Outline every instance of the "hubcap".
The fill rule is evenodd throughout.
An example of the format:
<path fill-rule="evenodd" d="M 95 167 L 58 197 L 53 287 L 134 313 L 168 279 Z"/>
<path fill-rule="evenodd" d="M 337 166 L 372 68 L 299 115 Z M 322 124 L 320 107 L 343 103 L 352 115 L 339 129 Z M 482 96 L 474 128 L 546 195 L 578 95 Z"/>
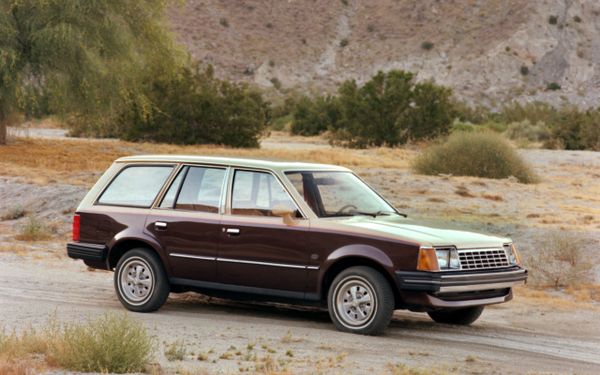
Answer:
<path fill-rule="evenodd" d="M 142 304 L 148 300 L 152 294 L 154 286 L 154 276 L 151 268 L 146 261 L 138 257 L 132 257 L 123 264 L 119 272 L 120 286 L 122 296 L 130 303 L 136 305 Z"/>
<path fill-rule="evenodd" d="M 334 293 L 336 312 L 342 323 L 350 328 L 360 328 L 369 324 L 373 317 L 377 307 L 377 303 L 376 296 L 370 284 L 363 278 L 352 276 L 338 284 Z"/>

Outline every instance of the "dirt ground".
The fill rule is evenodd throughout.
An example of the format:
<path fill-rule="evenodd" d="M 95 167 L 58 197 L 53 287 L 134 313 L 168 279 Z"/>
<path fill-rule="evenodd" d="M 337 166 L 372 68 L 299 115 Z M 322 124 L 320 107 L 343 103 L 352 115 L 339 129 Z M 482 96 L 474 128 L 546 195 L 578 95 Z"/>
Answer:
<path fill-rule="evenodd" d="M 444 326 L 432 322 L 426 315 L 397 311 L 386 336 L 366 337 L 336 332 L 325 311 L 272 304 L 244 304 L 208 298 L 194 294 L 172 295 L 164 308 L 154 314 L 130 314 L 141 321 L 157 336 L 160 342 L 155 358 L 165 372 L 234 373 L 254 371 L 261 360 L 272 359 L 280 369 L 287 369 L 294 373 L 392 373 L 392 367 L 399 364 L 447 373 L 499 374 L 510 373 L 561 373 L 600 374 L 600 303 L 590 300 L 580 301 L 561 291 L 536 292 L 528 288 L 519 288 L 513 302 L 487 308 L 482 317 L 471 327 Z M 525 256 L 536 251 L 536 242 L 553 232 L 571 232 L 588 238 L 588 251 L 597 253 L 600 241 L 600 153 L 540 150 L 520 150 L 543 180 L 537 185 L 522 185 L 510 180 L 495 180 L 447 176 L 416 176 L 407 168 L 388 168 L 356 167 L 358 173 L 411 217 L 437 224 L 512 236 Z M 125 313 L 113 291 L 111 272 L 89 272 L 83 264 L 65 257 L 64 243 L 68 237 L 70 216 L 89 186 L 61 181 L 39 183 L 12 172 L 18 169 L 4 166 L 5 175 L 0 177 L 0 215 L 19 205 L 28 213 L 52 225 L 54 231 L 52 240 L 39 242 L 16 241 L 14 237 L 28 218 L 0 221 L 0 327 L 19 330 L 30 326 L 43 326 L 53 314 L 60 321 L 80 321 L 108 312 Z M 275 134 L 263 142 L 263 149 L 326 150 L 331 147 L 321 139 L 306 140 Z M 185 361 L 168 361 L 164 355 L 165 346 L 181 339 L 188 351 Z M 59 132 L 44 130 L 44 136 L 63 137 Z M 600 271 L 596 263 L 596 282 L 600 281 Z M 369 150 L 356 152 L 369 155 Z"/>

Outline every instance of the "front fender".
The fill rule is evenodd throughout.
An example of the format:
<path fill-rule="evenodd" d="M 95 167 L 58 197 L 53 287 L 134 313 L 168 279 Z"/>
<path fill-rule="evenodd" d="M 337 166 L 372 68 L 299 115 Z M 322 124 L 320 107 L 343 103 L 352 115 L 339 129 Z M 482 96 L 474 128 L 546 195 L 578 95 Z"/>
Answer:
<path fill-rule="evenodd" d="M 387 273 L 389 277 L 393 280 L 394 270 L 394 265 L 392 260 L 385 252 L 378 248 L 371 245 L 363 244 L 354 244 L 341 247 L 332 252 L 323 263 L 320 271 L 318 283 L 318 292 L 319 296 L 323 292 L 322 288 L 324 279 L 332 267 L 339 262 L 351 258 L 361 258 L 372 262 L 382 267 Z"/>

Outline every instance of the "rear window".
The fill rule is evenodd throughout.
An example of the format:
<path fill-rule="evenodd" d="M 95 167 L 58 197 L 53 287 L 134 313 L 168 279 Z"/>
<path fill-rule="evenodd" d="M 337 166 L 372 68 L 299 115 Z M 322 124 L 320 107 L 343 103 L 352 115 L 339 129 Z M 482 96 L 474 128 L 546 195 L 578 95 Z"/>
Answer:
<path fill-rule="evenodd" d="M 98 201 L 99 204 L 109 205 L 128 206 L 149 208 L 167 179 L 173 170 L 173 166 L 130 166 L 123 169 L 112 181 L 102 194 Z"/>

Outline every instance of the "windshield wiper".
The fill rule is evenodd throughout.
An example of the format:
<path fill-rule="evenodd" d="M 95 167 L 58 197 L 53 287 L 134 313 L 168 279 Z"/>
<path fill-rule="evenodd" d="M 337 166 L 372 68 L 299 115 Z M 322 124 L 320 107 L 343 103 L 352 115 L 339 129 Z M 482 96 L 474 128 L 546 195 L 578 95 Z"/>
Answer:
<path fill-rule="evenodd" d="M 378 216 L 388 216 L 394 213 L 394 212 L 385 211 L 379 210 L 381 211 L 374 212 L 370 212 L 352 211 L 353 215 L 358 215 L 371 216 L 375 218 Z"/>

